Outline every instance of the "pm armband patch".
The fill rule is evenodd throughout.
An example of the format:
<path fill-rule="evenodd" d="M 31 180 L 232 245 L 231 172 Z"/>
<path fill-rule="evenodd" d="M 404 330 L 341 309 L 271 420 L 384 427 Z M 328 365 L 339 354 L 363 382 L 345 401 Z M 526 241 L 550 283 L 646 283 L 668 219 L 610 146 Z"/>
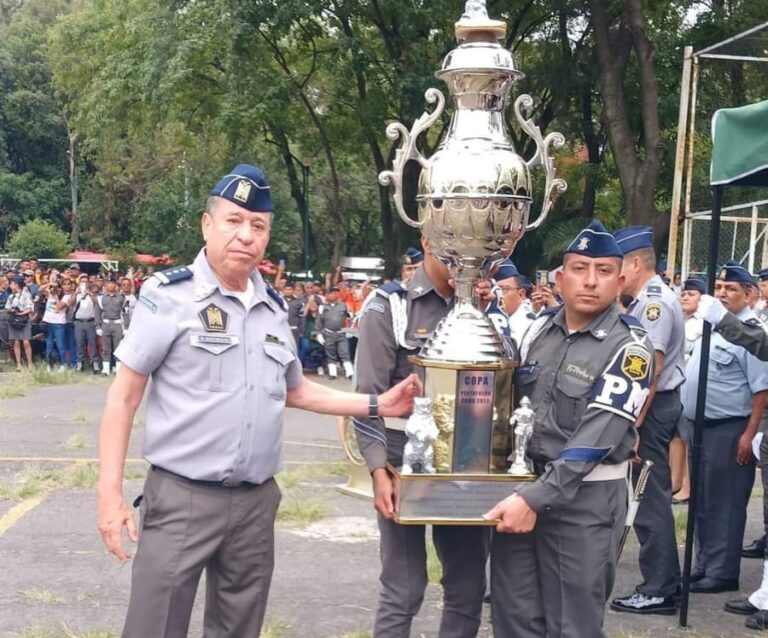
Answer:
<path fill-rule="evenodd" d="M 605 371 L 597 378 L 587 408 L 596 408 L 606 410 L 619 415 L 631 421 L 635 421 L 644 405 L 649 393 L 651 362 L 651 355 L 645 347 L 633 344 L 627 346 L 618 352 Z"/>

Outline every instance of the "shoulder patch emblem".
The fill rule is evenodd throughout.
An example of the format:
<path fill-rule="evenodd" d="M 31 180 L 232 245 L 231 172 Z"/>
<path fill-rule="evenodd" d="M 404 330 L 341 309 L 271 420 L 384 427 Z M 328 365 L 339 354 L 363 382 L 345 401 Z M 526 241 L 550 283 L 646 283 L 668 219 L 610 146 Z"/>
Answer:
<path fill-rule="evenodd" d="M 645 305 L 645 318 L 650 322 L 655 322 L 661 317 L 662 311 L 662 305 L 657 302 L 651 302 Z"/>
<path fill-rule="evenodd" d="M 206 332 L 226 332 L 229 318 L 227 313 L 214 304 L 209 304 L 208 306 L 198 313 Z"/>
<path fill-rule="evenodd" d="M 385 313 L 385 305 L 376 301 L 370 301 L 367 307 L 367 311 L 368 310 L 380 313 Z"/>
<path fill-rule="evenodd" d="M 650 356 L 647 350 L 641 347 L 631 346 L 625 350 L 621 365 L 621 369 L 628 377 L 634 381 L 645 379 L 648 375 L 650 360 Z"/>

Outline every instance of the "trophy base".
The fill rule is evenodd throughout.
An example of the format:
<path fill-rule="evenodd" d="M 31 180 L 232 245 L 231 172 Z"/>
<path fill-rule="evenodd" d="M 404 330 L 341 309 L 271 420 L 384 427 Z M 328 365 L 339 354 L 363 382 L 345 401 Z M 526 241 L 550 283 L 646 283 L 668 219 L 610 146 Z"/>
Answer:
<path fill-rule="evenodd" d="M 390 466 L 390 471 L 394 477 L 396 500 L 399 506 L 394 520 L 400 524 L 436 524 L 459 525 L 496 525 L 497 521 L 485 520 L 482 516 L 502 500 L 512 494 L 516 485 L 532 482 L 536 479 L 536 475 L 484 474 L 464 474 L 450 473 L 428 474 L 403 474 Z"/>

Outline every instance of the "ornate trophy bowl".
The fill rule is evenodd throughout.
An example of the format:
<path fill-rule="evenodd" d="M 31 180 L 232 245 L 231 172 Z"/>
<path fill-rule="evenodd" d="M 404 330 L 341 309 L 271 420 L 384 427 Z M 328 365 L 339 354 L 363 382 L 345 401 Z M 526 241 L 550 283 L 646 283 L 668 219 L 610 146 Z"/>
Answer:
<path fill-rule="evenodd" d="M 565 138 L 557 132 L 543 137 L 538 127 L 521 112 L 533 105 L 530 96 L 522 95 L 514 103 L 514 113 L 523 130 L 535 141 L 537 151 L 528 162 L 516 153 L 507 130 L 505 111 L 513 84 L 525 75 L 516 67 L 512 54 L 498 43 L 506 31 L 505 23 L 489 19 L 484 0 L 469 0 L 455 31 L 460 45 L 448 54 L 436 76 L 447 85 L 454 108 L 450 124 L 436 152 L 428 159 L 416 147 L 417 140 L 441 115 L 446 104 L 443 92 L 430 87 L 424 97 L 436 108 L 419 116 L 410 130 L 397 121 L 386 128 L 389 139 L 401 141 L 395 152 L 392 170 L 379 174 L 380 184 L 392 186 L 395 205 L 403 222 L 422 231 L 432 252 L 449 267 L 455 286 L 454 306 L 412 360 L 420 373 L 439 433 L 434 445 L 434 474 L 403 473 L 392 467 L 399 493 L 399 523 L 488 524 L 481 515 L 513 491 L 513 483 L 533 479 L 532 474 L 507 473 L 507 459 L 514 447 L 509 425 L 515 362 L 493 324 L 473 303 L 474 280 L 487 279 L 492 267 L 509 256 L 526 231 L 536 228 L 546 219 L 555 193 L 566 189 L 565 181 L 556 177 L 549 146 L 562 147 Z M 418 220 L 406 215 L 402 185 L 405 164 L 415 160 L 421 167 L 416 198 Z M 532 202 L 530 169 L 541 164 L 546 176 L 543 204 L 536 222 L 528 223 Z"/>

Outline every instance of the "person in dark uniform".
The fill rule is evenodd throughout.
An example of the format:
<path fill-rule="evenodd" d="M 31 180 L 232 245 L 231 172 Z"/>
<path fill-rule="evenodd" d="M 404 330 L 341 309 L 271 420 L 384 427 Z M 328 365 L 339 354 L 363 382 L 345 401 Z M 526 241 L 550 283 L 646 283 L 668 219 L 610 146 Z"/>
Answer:
<path fill-rule="evenodd" d="M 755 463 L 751 445 L 761 420 L 768 393 L 768 363 L 759 361 L 742 348 L 729 343 L 719 333 L 712 333 L 701 454 L 696 528 L 697 542 L 696 564 L 691 576 L 691 592 L 710 593 L 739 590 L 740 554 L 746 520 L 746 510 L 755 475 Z M 714 292 L 722 304 L 740 320 L 761 324 L 747 305 L 747 288 L 752 285 L 751 275 L 736 262 L 727 262 L 718 275 Z M 698 394 L 698 372 L 701 360 L 701 342 L 699 340 L 688 363 L 687 378 L 682 394 L 685 417 L 694 421 Z"/>
<path fill-rule="evenodd" d="M 304 307 L 305 301 L 302 297 L 295 294 L 295 288 L 293 283 L 289 281 L 284 285 L 282 293 L 287 305 L 288 319 L 288 323 L 295 340 L 297 352 L 299 351 L 300 341 L 303 334 L 305 321 L 304 312 Z"/>
<path fill-rule="evenodd" d="M 191 612 L 201 573 L 206 570 L 206 598 L 203 637 L 259 637 L 273 569 L 275 517 L 281 494 L 273 477 L 281 468 L 282 417 L 286 405 L 324 413 L 392 416 L 408 413 L 420 385 L 415 375 L 379 397 L 343 393 L 314 384 L 303 377 L 282 298 L 264 282 L 257 269 L 269 240 L 273 209 L 269 186 L 260 168 L 240 164 L 214 187 L 201 221 L 205 244 L 192 265 L 157 273 L 143 283 L 131 326 L 115 354 L 122 364 L 108 394 L 100 429 L 98 500 L 98 527 L 107 549 L 123 562 L 129 557 L 120 540 L 124 526 L 130 539 L 139 543 L 133 566 L 131 596 L 122 638 L 186 638 Z M 150 466 L 141 503 L 141 530 L 137 530 L 133 512 L 123 497 L 123 469 L 132 422 L 150 377 L 143 454 Z"/>
<path fill-rule="evenodd" d="M 328 378 L 333 379 L 337 378 L 338 366 L 341 365 L 348 380 L 354 375 L 354 369 L 350 360 L 349 349 L 347 335 L 344 329 L 350 318 L 350 312 L 345 302 L 339 299 L 339 288 L 332 287 L 327 290 L 326 301 L 318 308 L 318 316 L 315 326 L 320 342 L 324 344 L 328 368 Z"/>
<path fill-rule="evenodd" d="M 672 487 L 669 454 L 670 444 L 677 433 L 682 410 L 680 391 L 684 378 L 685 323 L 679 298 L 656 274 L 656 258 L 653 246 L 653 232 L 650 226 L 632 226 L 617 231 L 614 235 L 624 254 L 622 273 L 625 277 L 621 292 L 633 298 L 626 312 L 636 318 L 648 332 L 655 351 L 655 372 L 648 403 L 637 424 L 639 431 L 639 458 L 654 462 L 647 485 L 645 495 L 639 507 L 634 526 L 640 545 L 638 560 L 643 581 L 630 595 L 613 599 L 611 608 L 617 611 L 646 614 L 652 613 L 672 615 L 676 613 L 676 596 L 680 581 L 680 572 L 672 500 Z M 636 481 L 642 465 L 636 463 L 633 468 Z"/>
<path fill-rule="evenodd" d="M 498 520 L 491 548 L 491 607 L 494 635 L 505 638 L 532 638 L 536 637 L 591 638 L 602 636 L 605 603 L 614 583 L 618 548 L 627 513 L 627 478 L 637 436 L 634 424 L 646 401 L 654 374 L 653 347 L 642 325 L 632 317 L 620 314 L 616 301 L 623 279 L 621 272 L 623 254 L 612 235 L 595 220 L 571 242 L 564 256 L 563 269 L 557 276 L 564 305 L 546 311 L 534 321 L 523 340 L 516 380 L 517 398 L 528 397 L 535 412 L 533 431 L 526 450 L 539 478 L 521 488 L 484 515 L 487 520 Z"/>
<path fill-rule="evenodd" d="M 375 507 L 378 517 L 381 565 L 379 602 L 374 624 L 373 638 L 409 638 L 412 621 L 422 603 L 427 583 L 425 527 L 420 525 L 399 525 L 394 521 L 395 509 L 392 478 L 386 468 L 386 462 L 400 468 L 405 444 L 405 421 L 396 419 L 356 419 L 354 423 L 358 442 L 372 477 Z M 394 281 L 381 287 L 368 297 L 362 311 L 357 359 L 357 383 L 359 392 L 381 392 L 407 377 L 413 369 L 408 357 L 416 353 L 452 306 L 454 293 L 447 268 L 431 251 L 423 239 L 424 259 L 404 286 Z M 443 606 L 439 632 L 440 638 L 474 638 L 480 626 L 489 535 L 487 528 L 435 525 L 432 529 L 432 536 L 442 568 Z"/>
<path fill-rule="evenodd" d="M 104 348 L 102 364 L 102 374 L 106 376 L 110 374 L 113 354 L 123 337 L 123 313 L 125 302 L 123 295 L 119 292 L 116 279 L 110 279 L 106 285 L 106 292 L 97 298 L 101 311 L 97 317 L 96 331 L 97 335 L 102 337 L 102 341 Z"/>

